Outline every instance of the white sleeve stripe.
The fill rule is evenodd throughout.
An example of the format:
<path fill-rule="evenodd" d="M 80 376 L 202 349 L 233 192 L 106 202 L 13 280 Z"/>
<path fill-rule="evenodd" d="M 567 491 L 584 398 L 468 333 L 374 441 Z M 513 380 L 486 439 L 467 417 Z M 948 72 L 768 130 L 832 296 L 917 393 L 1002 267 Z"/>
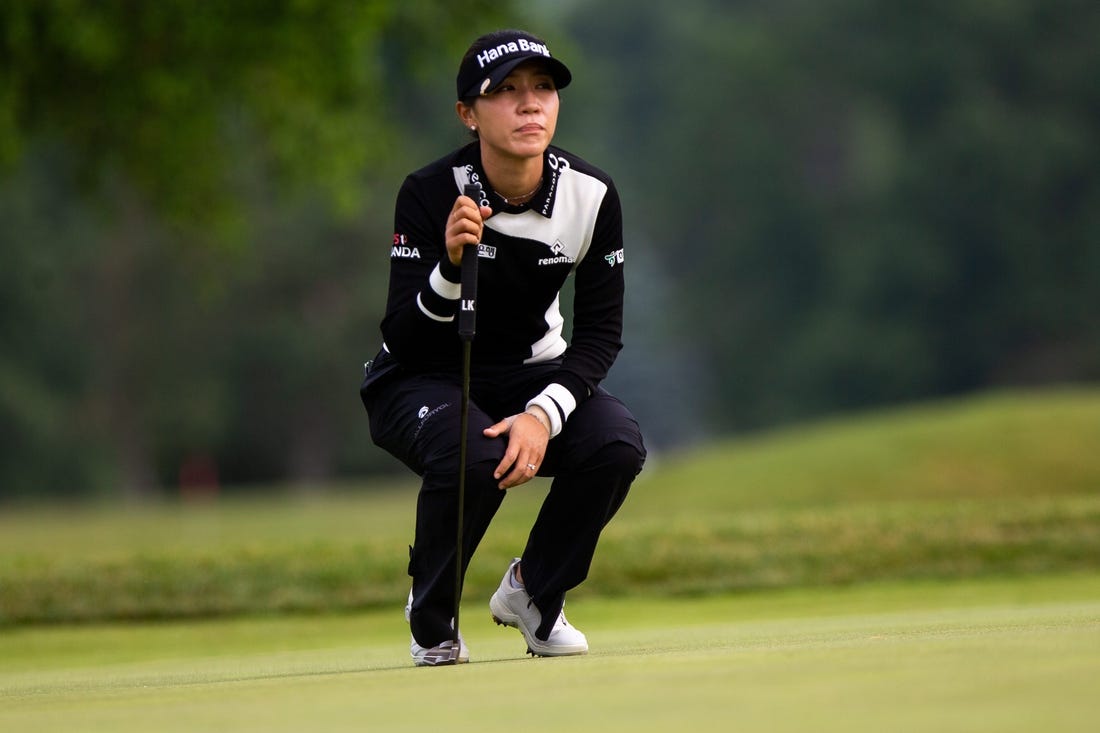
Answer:
<path fill-rule="evenodd" d="M 440 316 L 433 313 L 424 306 L 420 293 L 417 296 L 417 305 L 422 313 L 429 318 L 435 321 L 443 323 L 453 322 L 455 316 Z"/>
<path fill-rule="evenodd" d="M 547 386 L 542 392 L 527 403 L 527 407 L 535 405 L 543 409 L 547 414 L 551 422 L 551 438 L 556 437 L 561 431 L 565 422 L 576 407 L 576 401 L 571 393 L 564 386 L 555 383 Z"/>
<path fill-rule="evenodd" d="M 576 401 L 571 392 L 565 387 L 556 383 L 551 383 L 542 392 L 550 397 L 560 408 L 562 412 L 562 419 L 566 420 L 576 408 Z"/>
<path fill-rule="evenodd" d="M 449 300 L 459 300 L 461 292 L 461 284 L 452 282 L 446 279 L 442 274 L 438 264 L 430 273 L 429 283 L 432 289 L 443 298 Z"/>

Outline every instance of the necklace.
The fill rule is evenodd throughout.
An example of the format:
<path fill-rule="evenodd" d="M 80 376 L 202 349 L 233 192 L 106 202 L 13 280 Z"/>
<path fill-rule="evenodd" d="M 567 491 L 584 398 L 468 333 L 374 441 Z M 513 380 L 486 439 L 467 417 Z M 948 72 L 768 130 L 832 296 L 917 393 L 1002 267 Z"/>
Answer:
<path fill-rule="evenodd" d="M 497 196 L 503 200 L 508 205 L 517 205 L 524 202 L 538 192 L 543 183 L 543 178 L 541 177 L 534 189 L 527 193 L 511 197 L 507 197 L 497 192 Z"/>

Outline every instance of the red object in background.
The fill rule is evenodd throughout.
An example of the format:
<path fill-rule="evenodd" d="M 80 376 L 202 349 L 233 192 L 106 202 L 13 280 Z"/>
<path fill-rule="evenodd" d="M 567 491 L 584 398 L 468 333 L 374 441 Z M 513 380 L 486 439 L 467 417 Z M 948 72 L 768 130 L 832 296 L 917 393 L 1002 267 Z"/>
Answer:
<path fill-rule="evenodd" d="M 180 496 L 185 500 L 207 500 L 214 499 L 219 495 L 220 487 L 217 464 L 209 454 L 200 453 L 190 455 L 181 463 L 178 474 Z"/>

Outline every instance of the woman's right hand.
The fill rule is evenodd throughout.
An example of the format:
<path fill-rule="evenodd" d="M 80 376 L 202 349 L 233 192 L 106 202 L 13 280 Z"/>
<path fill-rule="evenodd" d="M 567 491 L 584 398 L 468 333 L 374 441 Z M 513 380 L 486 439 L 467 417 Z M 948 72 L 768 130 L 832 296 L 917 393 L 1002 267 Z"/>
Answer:
<path fill-rule="evenodd" d="M 464 246 L 471 244 L 478 244 L 481 240 L 484 221 L 492 215 L 492 208 L 485 206 L 479 206 L 474 200 L 464 195 L 459 195 L 448 218 L 445 233 L 445 241 L 448 257 L 455 266 L 460 266 Z"/>

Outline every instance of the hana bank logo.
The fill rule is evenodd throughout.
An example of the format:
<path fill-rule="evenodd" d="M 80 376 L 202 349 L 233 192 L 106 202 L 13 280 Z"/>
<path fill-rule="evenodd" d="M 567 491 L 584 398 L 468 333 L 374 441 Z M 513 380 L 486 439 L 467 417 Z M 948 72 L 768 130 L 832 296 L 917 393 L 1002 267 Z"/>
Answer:
<path fill-rule="evenodd" d="M 505 56 L 517 53 L 534 53 L 550 57 L 550 53 L 546 45 L 523 38 L 518 38 L 517 40 L 504 43 L 494 47 L 486 49 L 476 56 L 480 68 L 484 68 L 489 64 Z"/>

